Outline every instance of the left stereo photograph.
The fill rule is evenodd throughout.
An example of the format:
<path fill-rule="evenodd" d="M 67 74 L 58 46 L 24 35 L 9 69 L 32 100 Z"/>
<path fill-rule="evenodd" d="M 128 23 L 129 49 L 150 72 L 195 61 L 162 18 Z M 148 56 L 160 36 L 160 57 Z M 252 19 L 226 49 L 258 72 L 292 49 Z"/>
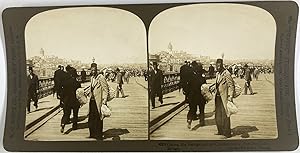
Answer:
<path fill-rule="evenodd" d="M 25 29 L 26 68 L 27 74 L 27 99 L 24 108 L 26 115 L 24 138 L 30 141 L 94 141 L 101 140 L 105 141 L 126 140 L 148 140 L 148 83 L 146 78 L 147 66 L 146 29 L 141 19 L 132 13 L 120 9 L 100 7 L 73 7 L 45 11 L 35 15 L 27 23 Z"/>

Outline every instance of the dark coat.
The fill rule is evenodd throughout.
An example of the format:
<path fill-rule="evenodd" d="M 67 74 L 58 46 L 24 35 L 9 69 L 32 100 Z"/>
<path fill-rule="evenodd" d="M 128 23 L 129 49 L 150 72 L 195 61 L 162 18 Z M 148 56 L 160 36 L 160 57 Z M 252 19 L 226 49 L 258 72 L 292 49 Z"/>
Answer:
<path fill-rule="evenodd" d="M 191 67 L 187 65 L 184 65 L 180 67 L 180 87 L 182 87 L 185 92 L 188 92 L 189 80 L 191 80 L 192 73 L 192 69 Z"/>
<path fill-rule="evenodd" d="M 208 71 L 209 73 L 209 75 L 213 75 L 215 72 L 215 70 L 213 66 L 210 66 Z"/>
<path fill-rule="evenodd" d="M 62 83 L 67 76 L 67 73 L 62 70 L 58 69 L 60 70 L 56 70 L 54 74 L 54 88 L 56 92 L 60 91 L 62 87 Z"/>
<path fill-rule="evenodd" d="M 76 80 L 76 78 L 70 76 L 66 76 L 68 77 L 62 82 L 62 87 L 63 87 L 62 91 L 63 93 L 64 105 L 71 107 L 77 107 L 78 105 L 78 108 L 80 104 L 76 97 L 76 90 L 81 87 L 80 83 Z"/>
<path fill-rule="evenodd" d="M 161 70 L 157 69 L 157 73 L 154 72 L 154 70 L 150 71 L 149 76 L 149 85 L 151 90 L 153 90 L 157 91 L 161 90 L 161 86 L 163 83 L 163 74 Z"/>
<path fill-rule="evenodd" d="M 196 72 L 194 70 L 191 76 L 190 83 L 189 88 L 190 86 L 190 96 L 193 97 L 202 98 L 201 92 L 201 88 L 202 84 L 205 84 L 206 83 L 206 79 L 203 77 L 201 72 Z"/>
<path fill-rule="evenodd" d="M 248 83 L 248 81 L 252 81 L 251 74 L 251 72 L 249 68 L 246 68 L 245 71 L 245 79 Z"/>
<path fill-rule="evenodd" d="M 122 85 L 124 83 L 123 80 L 123 74 L 120 72 L 119 71 L 116 75 L 116 83 L 120 85 Z"/>
<path fill-rule="evenodd" d="M 82 70 L 84 71 L 81 71 L 81 80 L 84 81 L 86 80 L 86 71 Z"/>
<path fill-rule="evenodd" d="M 38 76 L 34 74 L 32 74 L 32 79 L 29 74 L 27 77 L 28 89 L 29 92 L 35 92 L 39 89 L 39 85 Z"/>

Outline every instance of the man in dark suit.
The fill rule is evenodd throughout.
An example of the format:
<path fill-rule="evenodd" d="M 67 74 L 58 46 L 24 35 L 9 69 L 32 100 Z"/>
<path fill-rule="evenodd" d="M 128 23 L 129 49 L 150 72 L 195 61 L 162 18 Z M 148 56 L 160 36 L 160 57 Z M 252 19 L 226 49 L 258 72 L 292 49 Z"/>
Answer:
<path fill-rule="evenodd" d="M 212 64 L 210 64 L 208 72 L 209 72 L 209 78 L 212 79 L 214 75 L 215 71 L 215 69 Z"/>
<path fill-rule="evenodd" d="M 75 68 L 68 66 L 66 68 L 67 73 L 66 74 L 66 78 L 63 80 L 62 85 L 63 88 L 62 89 L 64 103 L 63 108 L 63 116 L 61 120 L 61 134 L 62 132 L 63 134 L 65 125 L 69 123 L 71 112 L 73 109 L 73 122 L 72 129 L 75 130 L 77 129 L 78 115 L 80 104 L 76 97 L 76 90 L 81 87 L 80 83 L 76 80 L 77 73 Z"/>
<path fill-rule="evenodd" d="M 144 80 L 147 81 L 148 79 L 148 75 L 147 71 L 143 71 Z"/>
<path fill-rule="evenodd" d="M 81 82 L 85 82 L 86 80 L 86 71 L 83 69 L 82 68 L 81 75 Z"/>
<path fill-rule="evenodd" d="M 193 61 L 191 65 L 192 65 L 192 71 L 189 82 L 190 82 L 189 86 L 190 90 L 189 88 L 190 91 L 188 95 L 189 103 L 189 111 L 187 115 L 187 121 L 189 130 L 191 127 L 192 120 L 196 118 L 197 106 L 199 106 L 200 116 L 200 122 L 199 120 L 200 126 L 204 126 L 204 122 L 205 114 L 204 115 L 205 106 L 206 102 L 201 93 L 201 88 L 202 84 L 206 83 L 206 81 L 203 75 L 204 73 L 203 68 L 201 63 L 197 63 L 196 61 Z"/>
<path fill-rule="evenodd" d="M 58 65 L 58 69 L 54 72 L 54 78 L 53 76 L 54 82 L 54 91 L 53 96 L 55 92 L 56 94 L 57 92 L 57 99 L 60 99 L 61 94 L 60 96 L 60 94 L 61 90 L 60 92 L 59 87 L 61 83 L 60 82 L 60 78 L 59 80 L 62 69 L 61 71 L 61 65 Z"/>
<path fill-rule="evenodd" d="M 125 98 L 125 95 L 122 87 L 124 83 L 123 78 L 123 74 L 121 73 L 119 68 L 117 68 L 116 71 L 117 75 L 116 73 L 116 81 L 117 85 L 116 92 L 116 98 L 119 98 L 119 92 L 121 92 L 122 96 L 122 98 Z"/>
<path fill-rule="evenodd" d="M 158 64 L 155 62 L 153 62 L 153 67 L 154 69 L 150 71 L 149 76 L 150 97 L 152 106 L 152 109 L 156 108 L 155 107 L 155 100 L 156 94 L 159 98 L 159 100 L 161 104 L 163 104 L 163 100 L 162 91 L 161 85 L 163 84 L 163 74 L 161 70 L 159 69 L 158 68 Z"/>
<path fill-rule="evenodd" d="M 29 67 L 29 75 L 27 77 L 28 88 L 28 92 L 27 109 L 29 114 L 30 110 L 30 104 L 32 99 L 34 101 L 34 105 L 36 108 L 37 110 L 38 106 L 38 94 L 37 92 L 39 88 L 38 76 L 37 75 L 33 73 L 33 68 L 31 67 Z"/>
<path fill-rule="evenodd" d="M 64 69 L 63 66 L 59 65 L 58 68 L 59 69 L 55 71 L 54 76 L 54 93 L 55 91 L 57 95 L 57 99 L 60 99 L 60 104 L 62 108 L 63 103 L 62 86 L 63 80 L 66 78 L 67 74 L 63 69 Z"/>
<path fill-rule="evenodd" d="M 251 84 L 250 83 L 252 80 L 251 75 L 251 71 L 246 63 L 244 67 L 245 69 L 245 77 L 244 75 L 245 79 L 244 92 L 245 96 L 247 93 L 248 88 L 249 90 L 251 95 L 253 95 L 254 94 L 252 90 Z"/>
<path fill-rule="evenodd" d="M 190 87 L 189 89 L 190 80 L 189 82 L 192 72 L 192 70 L 190 66 L 188 60 L 187 62 L 186 60 L 184 65 L 180 67 L 180 88 L 184 89 L 183 90 L 183 94 L 185 95 L 185 100 L 188 104 L 188 97 L 189 91 Z"/>

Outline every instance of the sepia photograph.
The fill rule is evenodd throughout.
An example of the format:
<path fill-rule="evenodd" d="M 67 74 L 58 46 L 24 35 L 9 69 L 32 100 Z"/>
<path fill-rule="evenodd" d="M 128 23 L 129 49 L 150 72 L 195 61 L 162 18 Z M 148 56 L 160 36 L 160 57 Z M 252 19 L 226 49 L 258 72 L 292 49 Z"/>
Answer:
<path fill-rule="evenodd" d="M 275 42 L 276 36 L 276 22 L 270 13 L 258 7 L 241 4 L 220 3 L 218 4 L 195 4 L 176 7 L 163 11 L 156 16 L 151 23 L 149 30 L 149 73 L 148 77 L 150 98 L 149 103 L 150 107 L 150 140 L 234 140 L 257 139 L 276 139 L 278 135 L 276 115 L 274 75 Z"/>
<path fill-rule="evenodd" d="M 25 30 L 25 39 L 28 92 L 26 113 L 25 140 L 34 141 L 98 141 L 139 140 L 148 140 L 148 83 L 146 79 L 147 66 L 146 32 L 142 20 L 135 15 L 124 10 L 106 7 L 74 7 L 68 8 L 55 9 L 39 13 L 34 16 L 27 22 Z"/>
<path fill-rule="evenodd" d="M 291 1 L 268 2 L 261 1 L 241 2 L 202 2 L 160 3 L 89 4 L 85 3 L 46 5 L 17 7 L 9 6 L 2 11 L 7 80 L 4 124 L 3 147 L 6 151 L 19 152 L 43 152 L 60 151 L 67 152 L 144 151 L 177 152 L 192 151 L 196 152 L 207 151 L 287 151 L 295 150 L 299 147 L 297 125 L 295 81 L 295 66 L 298 13 L 298 4 Z"/>

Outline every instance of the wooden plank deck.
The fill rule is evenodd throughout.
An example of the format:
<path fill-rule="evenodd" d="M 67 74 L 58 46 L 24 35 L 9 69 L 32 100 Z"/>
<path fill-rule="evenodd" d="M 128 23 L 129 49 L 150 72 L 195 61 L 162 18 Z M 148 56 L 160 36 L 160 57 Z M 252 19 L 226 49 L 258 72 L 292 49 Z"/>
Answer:
<path fill-rule="evenodd" d="M 264 75 L 264 74 L 260 76 L 259 80 L 252 81 L 252 87 L 256 95 L 242 95 L 235 99 L 239 107 L 239 112 L 231 117 L 231 127 L 234 135 L 231 139 L 273 139 L 277 138 L 278 133 L 277 132 L 276 111 L 275 109 L 274 76 L 268 74 Z M 187 129 L 186 116 L 188 108 L 183 111 L 176 116 L 168 122 L 159 128 L 150 135 L 150 140 L 219 140 L 223 137 L 216 135 L 214 135 L 217 131 L 214 118 L 214 101 L 212 101 L 207 104 L 205 109 L 206 115 L 206 126 L 202 127 L 199 126 L 199 121 L 193 121 L 192 126 L 192 130 Z M 243 87 L 243 80 L 235 78 L 239 85 Z M 210 83 L 214 80 L 209 80 Z M 268 80 L 267 82 L 266 77 Z"/>
<path fill-rule="evenodd" d="M 31 102 L 31 112 L 26 114 L 26 121 L 25 125 L 27 125 L 35 120 L 36 120 L 41 116 L 45 114 L 52 109 L 58 105 L 59 105 L 59 101 L 56 97 L 56 94 L 55 96 L 49 95 L 49 96 L 42 98 L 38 100 L 38 107 L 37 109 L 33 106 L 33 102 Z"/>
<path fill-rule="evenodd" d="M 159 100 L 158 102 L 158 98 L 156 98 L 156 107 L 153 109 L 150 109 L 150 121 L 153 120 L 158 117 L 164 113 L 168 111 L 177 105 L 181 102 L 183 102 L 185 98 L 182 92 L 180 92 L 177 90 L 170 93 L 163 95 L 163 104 L 160 104 Z M 150 108 L 151 108 L 151 104 L 150 103 Z"/>
<path fill-rule="evenodd" d="M 40 117 L 45 114 L 52 109 L 59 105 L 59 101 L 56 97 L 56 93 L 53 97 L 53 95 L 50 95 L 46 97 L 42 98 L 38 100 L 38 106 L 37 110 L 33 105 L 33 103 L 32 101 L 30 106 L 31 108 L 31 112 L 26 114 L 26 120 L 25 125 L 27 125 L 36 120 Z M 88 83 L 84 83 L 80 85 L 83 87 L 83 88 L 88 86 L 90 84 Z"/>
<path fill-rule="evenodd" d="M 147 84 L 142 77 L 140 78 L 131 78 L 129 84 L 124 84 L 124 89 L 125 95 L 129 96 L 125 98 L 116 98 L 109 102 L 109 106 L 111 106 L 112 110 L 112 117 L 104 119 L 104 134 L 105 138 L 104 141 L 117 140 L 148 140 L 148 94 L 147 90 L 137 83 L 138 82 L 142 84 Z M 89 134 L 87 119 L 88 107 L 88 103 L 80 108 L 79 113 L 79 118 L 78 129 L 73 131 L 71 129 L 72 125 L 70 124 L 65 127 L 65 133 L 63 134 L 60 133 L 60 121 L 63 114 L 62 111 L 51 119 L 41 127 L 26 138 L 26 140 L 39 141 L 95 141 L 95 139 L 88 138 Z M 113 83 L 114 84 L 110 84 L 113 88 L 117 85 Z"/>

